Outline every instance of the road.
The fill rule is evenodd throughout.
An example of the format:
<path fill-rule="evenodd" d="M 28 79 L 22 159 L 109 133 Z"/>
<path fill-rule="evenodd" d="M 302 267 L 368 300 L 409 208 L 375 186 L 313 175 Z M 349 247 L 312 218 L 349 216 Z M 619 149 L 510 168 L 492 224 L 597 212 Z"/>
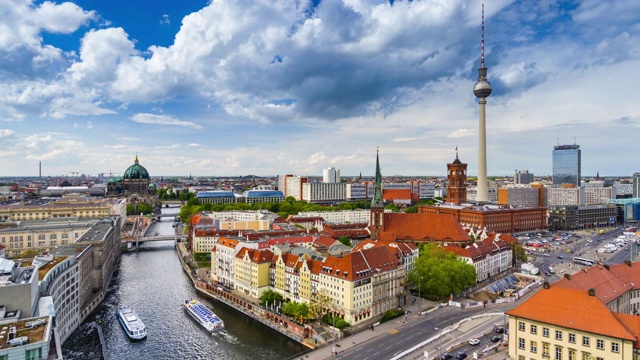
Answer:
<path fill-rule="evenodd" d="M 462 319 L 483 313 L 498 312 L 503 312 L 518 306 L 521 302 L 514 302 L 514 303 L 494 305 L 489 308 L 484 308 L 462 309 L 451 306 L 446 306 L 428 314 L 422 315 L 418 321 L 414 321 L 409 324 L 387 332 L 386 334 L 339 353 L 336 358 L 360 360 L 389 359 L 400 353 L 417 345 L 429 338 L 439 334 L 441 330 L 456 323 Z M 460 339 L 445 338 L 442 340 L 444 345 L 449 341 L 460 341 Z M 463 335 L 461 339 L 465 340 L 473 335 Z M 341 341 L 349 341 L 348 337 Z"/>

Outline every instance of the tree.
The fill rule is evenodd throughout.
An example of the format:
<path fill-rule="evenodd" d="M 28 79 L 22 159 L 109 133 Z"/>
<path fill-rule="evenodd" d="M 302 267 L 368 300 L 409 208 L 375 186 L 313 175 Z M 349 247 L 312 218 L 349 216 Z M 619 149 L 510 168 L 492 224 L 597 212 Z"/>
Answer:
<path fill-rule="evenodd" d="M 462 260 L 453 252 L 448 252 L 440 246 L 432 244 L 426 244 L 423 247 L 413 269 L 408 275 L 409 280 L 418 286 L 421 294 L 441 296 L 447 296 L 451 294 L 457 294 L 476 283 L 476 274 L 475 267 Z"/>
<path fill-rule="evenodd" d="M 126 206 L 126 214 L 129 215 L 137 215 L 136 212 L 136 208 L 134 204 L 131 204 L 129 202 Z"/>
<path fill-rule="evenodd" d="M 321 290 L 314 294 L 310 306 L 310 317 L 316 319 L 320 319 L 325 310 L 329 308 L 329 307 L 332 302 L 331 296 L 327 293 L 325 289 L 321 289 Z"/>
<path fill-rule="evenodd" d="M 151 205 L 151 204 L 144 202 L 137 204 L 137 212 L 139 213 L 146 214 L 150 214 L 153 212 L 153 208 Z"/>
<path fill-rule="evenodd" d="M 341 236 L 337 239 L 344 245 L 347 246 L 352 247 L 351 239 L 349 237 L 345 236 Z"/>
<path fill-rule="evenodd" d="M 197 206 L 202 205 L 201 201 L 197 198 L 194 197 L 187 200 L 187 205 L 192 206 Z"/>
<path fill-rule="evenodd" d="M 268 291 L 263 292 L 259 299 L 259 302 L 261 306 L 266 306 L 271 305 L 282 302 L 283 298 L 281 294 L 275 291 L 271 290 L 266 290 Z"/>
<path fill-rule="evenodd" d="M 514 242 L 515 243 L 511 243 L 512 253 L 512 262 L 514 266 L 519 262 L 527 262 L 528 260 L 527 256 L 526 251 L 522 245 Z"/>

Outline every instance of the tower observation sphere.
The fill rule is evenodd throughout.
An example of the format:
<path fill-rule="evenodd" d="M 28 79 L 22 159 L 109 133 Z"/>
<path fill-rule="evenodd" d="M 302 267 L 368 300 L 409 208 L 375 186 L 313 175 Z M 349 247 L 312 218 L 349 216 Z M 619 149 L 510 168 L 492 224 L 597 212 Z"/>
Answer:
<path fill-rule="evenodd" d="M 479 98 L 485 98 L 489 96 L 492 92 L 492 88 L 490 82 L 485 79 L 479 79 L 476 83 L 473 88 L 473 92 L 476 97 Z M 485 71 L 486 73 L 486 69 L 485 67 Z"/>

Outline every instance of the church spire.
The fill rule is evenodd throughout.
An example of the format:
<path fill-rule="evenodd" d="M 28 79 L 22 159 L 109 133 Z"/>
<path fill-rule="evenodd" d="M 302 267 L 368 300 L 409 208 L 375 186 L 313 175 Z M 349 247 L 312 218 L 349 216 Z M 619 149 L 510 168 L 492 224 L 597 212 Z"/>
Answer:
<path fill-rule="evenodd" d="M 134 162 L 136 164 L 140 163 L 139 162 L 137 154 L 136 154 Z"/>
<path fill-rule="evenodd" d="M 375 177 L 374 192 L 372 200 L 371 207 L 382 207 L 384 206 L 382 198 L 382 179 L 380 167 L 379 162 L 379 147 L 376 150 L 376 172 Z"/>

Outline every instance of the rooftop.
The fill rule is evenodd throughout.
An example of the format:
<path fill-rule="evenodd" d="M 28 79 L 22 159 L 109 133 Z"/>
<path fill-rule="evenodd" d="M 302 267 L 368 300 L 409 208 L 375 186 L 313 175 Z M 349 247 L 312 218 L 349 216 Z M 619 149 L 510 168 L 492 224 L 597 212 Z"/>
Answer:
<path fill-rule="evenodd" d="M 9 331 L 13 328 L 15 328 L 16 333 L 14 338 L 27 337 L 27 343 L 30 344 L 46 340 L 48 337 L 46 331 L 49 325 L 50 317 L 41 317 L 37 318 L 33 318 L 20 320 L 14 323 L 0 325 L 0 350 L 2 350 L 13 347 L 7 342 Z M 39 324 L 36 326 L 30 325 L 32 324 Z"/>
<path fill-rule="evenodd" d="M 107 233 L 111 230 L 112 226 L 112 222 L 98 222 L 77 240 L 77 242 L 93 242 L 102 241 Z"/>

